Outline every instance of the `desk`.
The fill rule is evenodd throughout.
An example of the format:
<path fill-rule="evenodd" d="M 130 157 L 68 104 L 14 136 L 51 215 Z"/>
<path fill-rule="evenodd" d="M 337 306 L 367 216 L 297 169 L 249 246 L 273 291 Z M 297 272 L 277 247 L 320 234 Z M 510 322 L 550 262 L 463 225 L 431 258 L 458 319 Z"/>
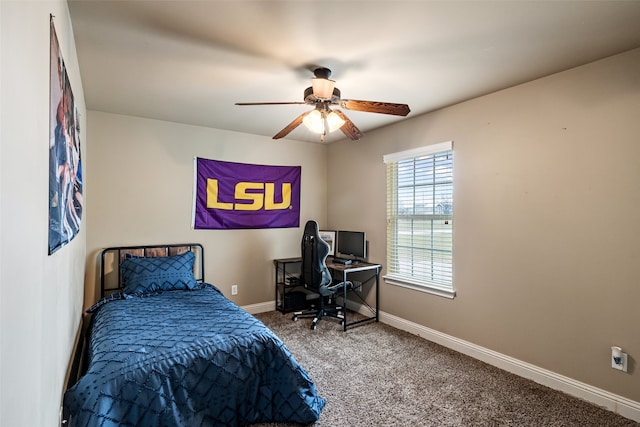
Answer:
<path fill-rule="evenodd" d="M 365 322 L 374 321 L 379 322 L 379 278 L 381 269 L 381 265 L 372 263 L 362 262 L 346 265 L 333 262 L 330 256 L 326 262 L 327 267 L 329 268 L 333 275 L 340 275 L 339 280 L 345 282 L 349 280 L 348 276 L 354 273 L 362 272 L 370 274 L 357 286 L 352 289 L 344 288 L 343 294 L 344 318 L 344 332 L 349 327 L 357 325 Z M 348 300 L 348 295 L 350 292 L 357 297 L 364 306 L 371 312 L 372 315 L 356 321 L 349 322 L 347 310 Z M 375 279 L 375 307 L 373 307 L 363 298 L 357 293 L 357 288 Z"/>
<path fill-rule="evenodd" d="M 374 321 L 379 322 L 379 279 L 381 268 L 381 264 L 362 262 L 346 265 L 338 263 L 333 263 L 333 257 L 327 257 L 326 264 L 330 271 L 334 280 L 345 281 L 349 281 L 349 276 L 355 273 L 362 273 L 366 275 L 361 282 L 357 282 L 359 286 L 349 289 L 345 287 L 341 296 L 343 300 L 344 312 L 344 320 L 343 327 L 345 332 L 348 328 L 365 322 Z M 287 291 L 300 286 L 295 280 L 288 282 L 295 267 L 291 266 L 288 270 L 287 266 L 293 264 L 298 264 L 302 261 L 300 257 L 293 258 L 277 259 L 273 260 L 275 267 L 276 305 L 276 309 L 284 313 L 292 311 L 285 303 L 285 298 Z M 348 322 L 348 312 L 347 314 L 348 294 L 352 294 L 362 305 L 369 310 L 371 315 L 359 320 Z M 373 307 L 358 293 L 357 289 L 372 281 L 375 281 L 375 307 Z M 297 270 L 299 273 L 299 266 Z"/>

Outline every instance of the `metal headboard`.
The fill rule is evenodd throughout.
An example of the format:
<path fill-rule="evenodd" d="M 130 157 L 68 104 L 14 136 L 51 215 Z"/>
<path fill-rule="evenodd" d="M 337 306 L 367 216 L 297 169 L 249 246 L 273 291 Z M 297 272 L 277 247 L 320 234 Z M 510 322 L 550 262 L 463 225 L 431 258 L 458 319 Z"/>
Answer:
<path fill-rule="evenodd" d="M 204 250 L 202 245 L 197 243 L 184 243 L 180 244 L 170 244 L 156 245 L 134 246 L 113 247 L 105 248 L 101 252 L 100 275 L 101 297 L 123 290 L 123 280 L 120 268 L 120 264 L 127 256 L 146 257 L 161 257 L 177 255 L 190 251 L 194 253 L 195 257 L 194 270 L 194 276 L 198 282 L 204 282 Z"/>

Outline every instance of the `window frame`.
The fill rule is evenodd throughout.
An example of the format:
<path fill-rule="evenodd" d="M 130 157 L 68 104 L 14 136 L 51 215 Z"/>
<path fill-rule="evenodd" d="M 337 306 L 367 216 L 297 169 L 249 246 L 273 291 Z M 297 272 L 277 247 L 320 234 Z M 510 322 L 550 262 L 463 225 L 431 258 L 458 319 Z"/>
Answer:
<path fill-rule="evenodd" d="M 454 167 L 453 146 L 453 140 L 440 143 L 389 154 L 383 156 L 384 163 L 387 164 L 386 178 L 387 186 L 387 217 L 387 271 L 383 278 L 386 283 L 449 298 L 455 298 L 453 274 L 453 171 Z M 394 271 L 396 264 L 396 259 L 394 255 L 397 241 L 398 221 L 411 220 L 411 233 L 412 241 L 415 236 L 413 228 L 414 221 L 431 221 L 431 228 L 434 221 L 440 220 L 451 221 L 451 240 L 447 248 L 450 258 L 450 270 L 448 283 L 441 283 L 430 281 L 423 276 L 416 278 L 409 274 Z M 434 191 L 439 186 L 450 185 L 451 207 L 451 214 L 445 214 L 432 212 L 428 214 L 416 212 L 417 194 L 414 190 L 411 200 L 414 212 L 403 216 L 398 213 L 399 196 L 398 169 L 389 164 L 397 165 L 400 161 L 415 160 L 424 157 L 441 155 L 448 152 L 451 154 L 451 169 L 450 176 L 446 175 L 450 180 L 449 184 L 437 184 L 435 179 L 436 175 L 435 168 L 433 173 L 434 179 L 432 184 Z M 438 250 L 431 237 L 429 246 L 415 246 L 419 249 L 426 249 L 430 254 Z M 432 265 L 428 270 L 432 276 L 435 270 Z M 436 196 L 428 200 L 435 206 Z M 421 186 L 414 182 L 412 187 L 416 188 Z M 416 170 L 411 176 L 416 179 Z M 394 177 L 390 176 L 391 172 L 395 173 Z M 439 282 L 443 282 L 441 277 Z"/>

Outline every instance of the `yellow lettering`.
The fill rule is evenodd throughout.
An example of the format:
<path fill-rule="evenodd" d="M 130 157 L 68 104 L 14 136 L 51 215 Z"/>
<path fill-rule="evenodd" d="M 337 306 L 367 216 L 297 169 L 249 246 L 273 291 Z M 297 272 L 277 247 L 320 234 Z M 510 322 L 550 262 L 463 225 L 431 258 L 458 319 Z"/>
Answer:
<path fill-rule="evenodd" d="M 269 210 L 288 209 L 291 203 L 291 183 L 282 183 L 282 203 L 276 203 L 274 199 L 275 197 L 275 183 L 266 183 L 265 192 L 265 210 Z"/>
<path fill-rule="evenodd" d="M 211 209 L 247 211 L 270 210 L 279 210 L 290 209 L 291 203 L 292 183 L 282 183 L 282 202 L 275 202 L 275 183 L 243 182 L 238 182 L 235 187 L 234 197 L 236 202 L 243 201 L 247 201 L 251 203 L 238 203 L 222 202 L 218 201 L 219 193 L 219 183 L 217 179 L 207 179 L 207 193 L 206 208 Z"/>
<path fill-rule="evenodd" d="M 214 179 L 207 179 L 207 196 L 206 207 L 210 209 L 213 208 L 227 210 L 233 210 L 233 203 L 228 203 L 218 202 L 218 192 L 219 194 L 218 185 L 218 180 Z"/>
<path fill-rule="evenodd" d="M 235 200 L 252 200 L 251 204 L 243 203 L 235 203 L 235 210 L 244 211 L 256 211 L 262 209 L 263 205 L 263 199 L 264 197 L 262 193 L 247 193 L 247 190 L 264 190 L 264 183 L 244 182 L 237 182 L 235 189 Z"/>

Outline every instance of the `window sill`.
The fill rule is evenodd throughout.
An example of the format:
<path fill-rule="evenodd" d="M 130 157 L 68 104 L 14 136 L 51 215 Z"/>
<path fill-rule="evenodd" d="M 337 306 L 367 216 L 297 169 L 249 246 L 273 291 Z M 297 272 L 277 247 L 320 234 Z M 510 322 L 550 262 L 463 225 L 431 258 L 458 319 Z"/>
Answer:
<path fill-rule="evenodd" d="M 450 299 L 454 298 L 456 294 L 455 291 L 446 289 L 432 285 L 426 284 L 420 284 L 420 285 L 390 276 L 383 276 L 385 283 L 410 289 L 431 294 L 439 296 Z"/>

